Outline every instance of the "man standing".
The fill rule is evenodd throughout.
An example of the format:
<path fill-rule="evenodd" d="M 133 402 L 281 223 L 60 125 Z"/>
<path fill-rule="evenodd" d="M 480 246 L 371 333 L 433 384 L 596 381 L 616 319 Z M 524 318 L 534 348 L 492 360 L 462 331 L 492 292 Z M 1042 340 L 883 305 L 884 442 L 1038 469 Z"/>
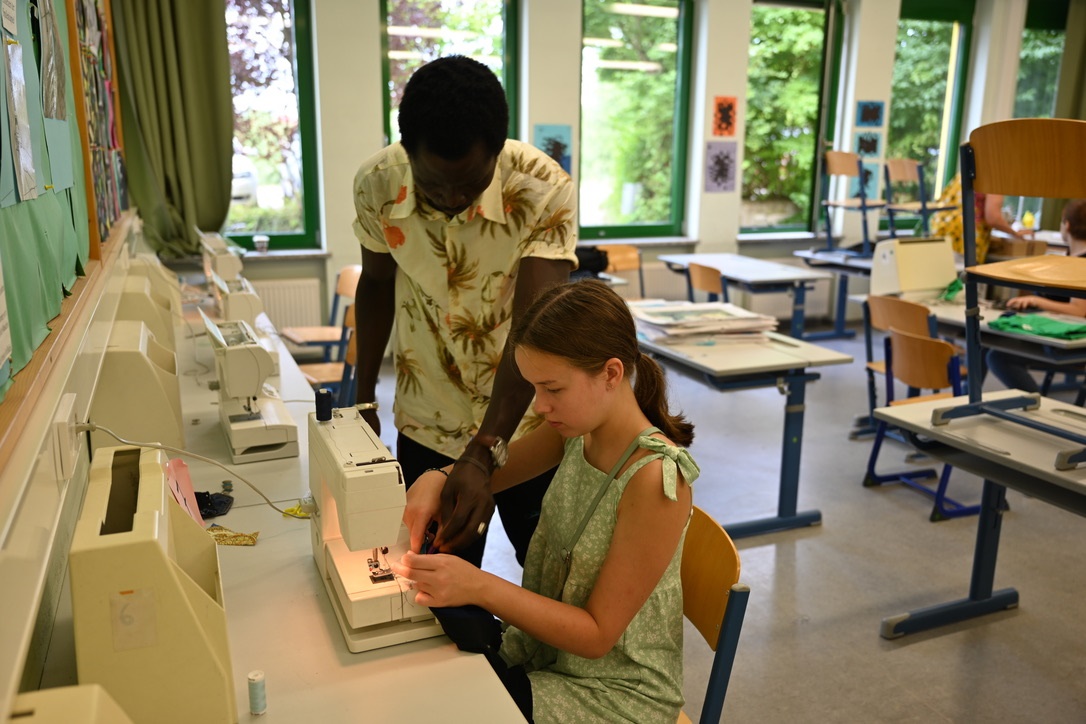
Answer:
<path fill-rule="evenodd" d="M 364 418 L 379 433 L 375 392 L 380 363 L 392 330 L 396 382 L 395 417 L 398 457 L 408 486 L 424 471 L 456 461 L 445 487 L 437 543 L 444 551 L 472 546 L 461 554 L 478 565 L 481 561 L 485 531 L 496 502 L 504 527 L 522 564 L 550 475 L 494 497 L 489 490 L 490 473 L 504 463 L 506 443 L 517 433 L 533 394 L 504 347 L 512 323 L 544 289 L 567 280 L 576 258 L 576 193 L 570 178 L 552 159 L 530 145 L 507 139 L 508 109 L 501 83 L 485 65 L 460 55 L 435 60 L 419 69 L 408 82 L 399 111 L 401 139 L 362 164 L 354 182 L 355 232 L 362 246 L 362 272 L 356 296 L 358 363 L 357 399 Z"/>

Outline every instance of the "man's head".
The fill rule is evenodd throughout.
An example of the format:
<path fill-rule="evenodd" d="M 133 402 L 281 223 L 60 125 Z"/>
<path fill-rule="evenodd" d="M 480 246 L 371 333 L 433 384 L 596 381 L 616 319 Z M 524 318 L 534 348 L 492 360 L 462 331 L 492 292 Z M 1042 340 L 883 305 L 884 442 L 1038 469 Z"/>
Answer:
<path fill-rule="evenodd" d="M 1062 217 L 1061 230 L 1066 241 L 1075 240 L 1081 242 L 1086 242 L 1086 199 L 1070 200 L 1064 207 Z"/>
<path fill-rule="evenodd" d="M 462 211 L 490 184 L 496 162 L 507 138 L 508 108 L 503 88 L 494 73 L 482 63 L 463 56 L 450 56 L 435 60 L 419 68 L 407 83 L 399 110 L 401 142 L 409 157 L 417 190 L 435 208 L 451 216 Z"/>

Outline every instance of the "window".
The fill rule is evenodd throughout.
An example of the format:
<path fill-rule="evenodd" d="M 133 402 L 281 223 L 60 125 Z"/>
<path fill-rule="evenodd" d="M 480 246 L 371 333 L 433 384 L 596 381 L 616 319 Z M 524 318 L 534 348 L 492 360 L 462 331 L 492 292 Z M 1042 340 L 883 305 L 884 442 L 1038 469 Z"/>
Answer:
<path fill-rule="evenodd" d="M 240 244 L 251 247 L 253 234 L 269 235 L 272 248 L 310 248 L 319 246 L 313 68 L 308 25 L 310 0 L 226 0 L 226 15 L 235 120 L 232 201 L 223 231 Z"/>
<path fill-rule="evenodd" d="M 644 0 L 639 4 L 585 0 L 582 37 L 580 194 L 579 207 L 582 239 L 681 235 L 685 199 L 689 61 L 693 0 Z"/>
<path fill-rule="evenodd" d="M 740 226 L 745 231 L 757 231 L 769 228 L 805 230 L 810 228 L 817 169 L 817 159 L 826 29 L 825 12 L 817 8 L 776 4 L 754 4 L 752 11 L 748 71 L 741 214 Z"/>
<path fill-rule="evenodd" d="M 516 122 L 514 42 L 516 35 L 515 11 L 517 3 L 500 0 L 384 0 L 383 16 L 387 24 L 386 84 L 388 89 L 385 109 L 386 137 L 391 143 L 400 140 L 396 116 L 404 88 L 412 73 L 422 65 L 439 57 L 456 54 L 470 57 L 489 66 L 502 81 L 510 106 L 510 136 L 515 137 Z"/>
<path fill-rule="evenodd" d="M 946 155 L 956 153 L 956 144 L 947 143 L 953 103 L 953 80 L 956 74 L 958 39 L 961 30 L 957 23 L 942 20 L 902 19 L 898 26 L 892 84 L 886 158 L 907 158 L 920 162 L 924 168 L 929 196 L 937 196 L 941 188 Z M 907 200 L 901 189 L 896 189 L 895 201 Z"/>
<path fill-rule="evenodd" d="M 1026 24 L 1022 39 L 1014 109 L 1014 118 L 1052 117 L 1055 111 L 1060 66 L 1064 49 L 1067 3 L 1040 3 L 1034 0 L 1028 4 Z M 1013 217 L 1016 223 L 1020 223 L 1032 216 L 1034 220 L 1033 229 L 1039 225 L 1044 199 L 1009 196 L 1004 201 L 1005 213 Z"/>

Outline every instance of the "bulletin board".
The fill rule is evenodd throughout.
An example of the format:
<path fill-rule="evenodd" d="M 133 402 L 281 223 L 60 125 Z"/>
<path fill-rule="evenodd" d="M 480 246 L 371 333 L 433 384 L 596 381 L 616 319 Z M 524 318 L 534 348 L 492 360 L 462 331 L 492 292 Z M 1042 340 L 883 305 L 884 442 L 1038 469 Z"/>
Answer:
<path fill-rule="evenodd" d="M 112 37 L 107 4 L 102 0 L 0 0 L 3 24 L 0 33 L 0 274 L 4 285 L 0 297 L 0 402 L 8 392 L 13 380 L 50 333 L 49 322 L 61 311 L 61 304 L 94 259 L 100 258 L 100 243 L 127 203 L 123 180 L 122 148 L 115 106 L 115 90 L 112 86 Z"/>

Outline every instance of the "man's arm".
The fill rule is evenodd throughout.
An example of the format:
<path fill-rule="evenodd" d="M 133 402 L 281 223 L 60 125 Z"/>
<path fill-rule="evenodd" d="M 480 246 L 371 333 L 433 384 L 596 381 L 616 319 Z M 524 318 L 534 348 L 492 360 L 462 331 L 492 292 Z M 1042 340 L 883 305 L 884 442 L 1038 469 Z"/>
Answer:
<path fill-rule="evenodd" d="M 495 505 L 489 487 L 489 475 L 494 465 L 489 449 L 473 439 L 454 468 L 442 492 L 442 526 L 437 542 L 443 549 L 456 550 L 470 543 L 478 534 L 479 524 L 489 521 Z M 533 396 L 533 388 L 519 375 L 511 349 L 507 343 L 497 370 L 489 405 L 479 429 L 479 436 L 486 438 L 496 436 L 508 441 L 521 421 Z M 543 291 L 568 280 L 571 264 L 565 261 L 528 257 L 521 259 L 513 302 L 513 325 Z"/>
<path fill-rule="evenodd" d="M 356 292 L 355 312 L 356 330 L 354 343 L 357 350 L 357 383 L 356 402 L 375 402 L 377 381 L 382 359 L 390 337 L 395 312 L 395 281 L 397 265 L 390 254 L 374 252 L 362 247 L 362 270 Z M 374 429 L 375 433 L 380 434 L 380 424 L 376 410 L 366 410 L 361 413 L 364 420 Z"/>

